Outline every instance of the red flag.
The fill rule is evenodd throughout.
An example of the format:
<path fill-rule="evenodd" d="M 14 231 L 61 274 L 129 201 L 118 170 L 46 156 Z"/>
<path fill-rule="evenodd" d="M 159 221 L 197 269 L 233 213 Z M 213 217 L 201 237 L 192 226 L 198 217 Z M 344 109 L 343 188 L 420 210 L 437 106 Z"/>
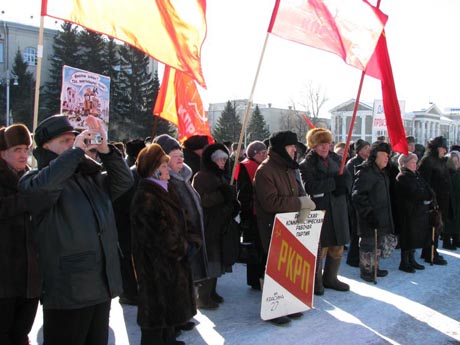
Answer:
<path fill-rule="evenodd" d="M 201 66 L 201 49 L 206 33 L 206 0 L 129 0 L 42 0 L 42 16 L 48 16 L 78 24 L 92 30 L 115 38 L 143 51 L 154 59 L 171 66 L 192 76 L 201 86 L 206 87 Z"/>
<path fill-rule="evenodd" d="M 378 43 L 375 51 L 369 63 L 365 72 L 366 74 L 375 78 L 381 80 L 383 104 L 389 138 L 393 151 L 399 152 L 404 154 L 408 154 L 408 147 L 406 139 L 406 134 L 401 116 L 400 108 L 397 96 L 386 40 L 385 32 L 383 31 Z"/>
<path fill-rule="evenodd" d="M 169 66 L 165 66 L 162 84 L 157 99 L 154 109 L 153 114 L 158 116 L 172 123 L 178 127 L 178 139 L 182 142 L 192 135 L 206 135 L 212 138 L 207 117 L 205 113 L 201 99 L 193 79 L 186 74 L 175 70 Z"/>
<path fill-rule="evenodd" d="M 276 0 L 268 32 L 285 39 L 331 52 L 341 57 L 346 63 L 359 69 L 364 70 L 374 51 L 387 19 L 385 14 L 365 1 L 358 0 Z"/>

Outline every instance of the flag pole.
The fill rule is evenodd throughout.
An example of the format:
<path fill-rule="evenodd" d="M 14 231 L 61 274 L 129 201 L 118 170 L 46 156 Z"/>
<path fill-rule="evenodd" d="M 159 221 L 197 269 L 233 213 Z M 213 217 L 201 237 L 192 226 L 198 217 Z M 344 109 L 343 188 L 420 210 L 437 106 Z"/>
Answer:
<path fill-rule="evenodd" d="M 34 102 L 33 125 L 33 131 L 35 132 L 38 122 L 39 98 L 40 93 L 41 73 L 42 59 L 43 55 L 44 27 L 44 15 L 41 15 L 39 33 L 37 51 L 37 61 L 36 74 L 35 91 Z"/>
<path fill-rule="evenodd" d="M 346 161 L 349 150 L 351 138 L 353 130 L 360 99 L 365 73 L 365 69 L 362 72 L 360 81 L 357 95 L 354 106 L 352 117 L 350 124 L 343 156 L 342 159 L 339 171 L 339 175 L 342 175 Z M 376 6 L 377 10 L 380 6 L 380 4 L 381 0 L 378 0 Z"/>
<path fill-rule="evenodd" d="M 269 33 L 267 32 L 262 50 L 257 69 L 254 81 L 252 87 L 250 95 L 248 101 L 246 109 L 243 123 L 238 143 L 237 150 L 235 156 L 235 161 L 232 170 L 230 184 L 233 184 L 234 180 L 236 167 L 239 162 L 238 159 L 240 155 L 242 142 L 249 118 L 250 112 L 252 105 L 253 96 L 254 92 L 257 82 L 260 70 L 268 41 Z"/>

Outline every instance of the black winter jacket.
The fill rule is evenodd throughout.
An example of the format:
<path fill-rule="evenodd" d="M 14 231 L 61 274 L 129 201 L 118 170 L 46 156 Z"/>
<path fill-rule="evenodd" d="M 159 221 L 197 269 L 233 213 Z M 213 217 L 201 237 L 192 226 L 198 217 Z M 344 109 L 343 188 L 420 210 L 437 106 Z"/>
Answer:
<path fill-rule="evenodd" d="M 70 149 L 58 156 L 51 152 L 42 148 L 37 148 L 34 153 L 38 163 L 38 170 L 29 171 L 20 181 L 20 189 L 40 193 L 42 202 L 36 205 L 32 210 L 38 245 L 40 267 L 43 273 L 42 301 L 44 309 L 72 309 L 90 306 L 105 302 L 121 293 L 122 286 L 117 245 L 117 233 L 112 205 L 112 201 L 130 188 L 133 182 L 132 174 L 118 151 L 112 147 L 109 154 L 99 154 L 108 174 L 101 174 L 99 164 L 85 156 L 84 151 L 78 148 Z"/>

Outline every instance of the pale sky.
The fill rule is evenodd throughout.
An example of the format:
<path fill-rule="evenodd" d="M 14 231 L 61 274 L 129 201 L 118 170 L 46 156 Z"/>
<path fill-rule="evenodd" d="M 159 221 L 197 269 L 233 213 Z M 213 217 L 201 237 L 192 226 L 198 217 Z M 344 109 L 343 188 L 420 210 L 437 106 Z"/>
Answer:
<path fill-rule="evenodd" d="M 380 9 L 389 16 L 386 27 L 387 40 L 392 64 L 398 98 L 406 103 L 406 112 L 427 108 L 430 102 L 437 104 L 442 110 L 447 107 L 460 107 L 460 29 L 458 18 L 460 11 L 460 0 L 381 0 Z M 232 99 L 244 99 L 249 97 L 254 81 L 275 0 L 207 0 L 208 33 L 202 49 L 202 63 L 204 75 L 208 86 L 207 90 L 199 89 L 206 109 L 208 103 L 225 102 Z M 296 109 L 302 109 L 301 104 L 305 103 L 302 96 L 309 81 L 322 88 L 329 101 L 322 108 L 321 115 L 325 115 L 335 106 L 352 98 L 356 98 L 361 72 L 345 64 L 338 56 L 312 48 L 284 40 L 270 35 L 268 41 L 254 95 L 254 102 L 286 107 L 295 103 Z M 0 6 L 1 20 L 16 21 L 39 26 L 40 0 L 4 0 Z M 380 82 L 366 76 L 360 100 L 366 102 L 381 98 Z M 53 27 L 54 19 L 48 18 L 45 25 Z M 374 5 L 377 0 L 370 0 Z"/>

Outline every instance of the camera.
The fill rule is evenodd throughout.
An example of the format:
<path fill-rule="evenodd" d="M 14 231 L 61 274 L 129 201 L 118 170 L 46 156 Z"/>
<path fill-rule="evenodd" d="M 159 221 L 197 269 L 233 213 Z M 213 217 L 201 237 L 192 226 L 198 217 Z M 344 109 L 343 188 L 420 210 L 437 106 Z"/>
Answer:
<path fill-rule="evenodd" d="M 90 140 L 90 144 L 94 144 L 98 145 L 102 143 L 103 141 L 103 140 L 102 136 L 98 133 L 96 134 L 95 134 L 94 138 Z"/>

